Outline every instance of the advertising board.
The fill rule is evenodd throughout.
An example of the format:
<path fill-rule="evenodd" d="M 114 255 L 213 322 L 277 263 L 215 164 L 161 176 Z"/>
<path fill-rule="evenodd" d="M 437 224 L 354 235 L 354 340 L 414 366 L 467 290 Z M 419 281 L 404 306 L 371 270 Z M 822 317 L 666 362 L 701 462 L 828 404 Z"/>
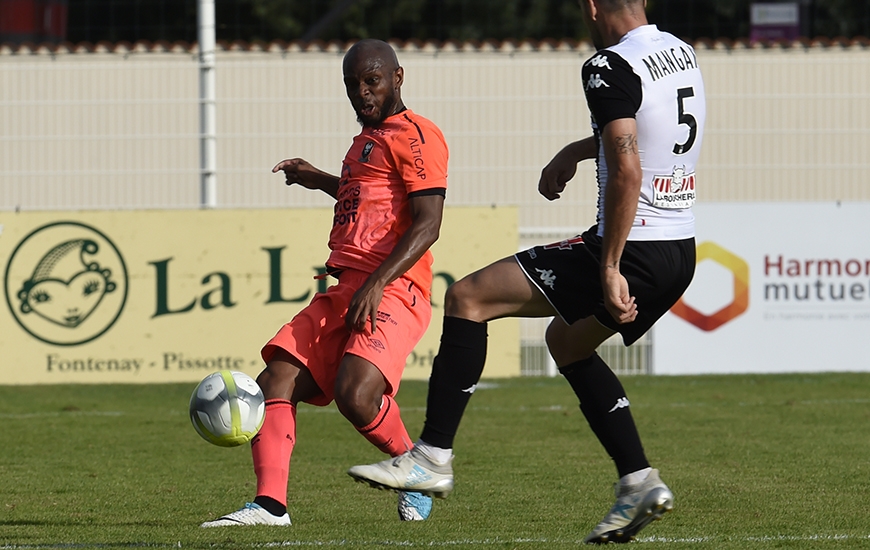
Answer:
<path fill-rule="evenodd" d="M 278 209 L 272 210 L 191 210 L 62 212 L 10 212 L 0 214 L 0 255 L 5 303 L 0 308 L 0 384 L 194 382 L 215 370 L 234 369 L 256 376 L 263 368 L 259 349 L 284 323 L 335 280 L 322 277 L 328 252 L 327 239 L 333 215 L 332 209 Z M 434 246 L 433 316 L 428 331 L 408 359 L 405 378 L 427 380 L 440 338 L 444 291 L 450 283 L 492 261 L 514 253 L 518 244 L 516 208 L 459 208 L 446 208 L 440 240 Z M 519 323 L 507 319 L 490 325 L 490 351 L 486 377 L 519 375 Z"/>

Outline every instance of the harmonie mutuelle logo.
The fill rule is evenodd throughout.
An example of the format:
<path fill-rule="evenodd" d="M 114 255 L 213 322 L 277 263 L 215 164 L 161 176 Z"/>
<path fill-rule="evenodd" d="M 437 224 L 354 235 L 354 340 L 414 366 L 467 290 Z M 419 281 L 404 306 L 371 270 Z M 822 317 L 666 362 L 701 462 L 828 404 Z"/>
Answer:
<path fill-rule="evenodd" d="M 684 296 L 671 308 L 671 312 L 700 329 L 706 331 L 713 331 L 744 313 L 749 308 L 749 266 L 743 259 L 714 243 L 708 241 L 697 246 L 696 255 L 696 263 L 700 264 L 703 260 L 713 260 L 731 272 L 733 281 L 733 298 L 730 303 L 713 313 L 708 315 L 701 312 L 687 304 Z"/>

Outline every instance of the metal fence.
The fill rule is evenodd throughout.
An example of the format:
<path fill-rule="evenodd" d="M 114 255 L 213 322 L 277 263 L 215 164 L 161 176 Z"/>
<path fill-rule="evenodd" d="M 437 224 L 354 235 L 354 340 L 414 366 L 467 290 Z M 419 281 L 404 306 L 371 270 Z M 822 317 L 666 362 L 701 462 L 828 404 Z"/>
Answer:
<path fill-rule="evenodd" d="M 0 49 L 0 217 L 14 210 L 161 209 L 200 207 L 198 70 L 196 50 L 185 45 L 139 44 L 95 46 Z M 695 45 L 707 85 L 708 123 L 698 175 L 700 201 L 870 201 L 870 70 L 870 50 L 861 42 L 764 46 L 715 43 Z M 433 45 L 409 43 L 395 45 L 407 76 L 402 95 L 407 106 L 440 124 L 451 147 L 449 205 L 519 205 L 521 247 L 570 237 L 593 223 L 596 193 L 593 165 L 583 165 L 562 199 L 551 204 L 536 194 L 539 170 L 564 144 L 588 134 L 588 117 L 579 76 L 581 61 L 593 51 L 585 44 L 522 43 Z M 304 50 L 297 44 L 261 46 L 234 45 L 217 53 L 217 199 L 219 208 L 330 206 L 328 197 L 283 186 L 283 179 L 269 171 L 281 159 L 298 155 L 334 173 L 358 127 L 341 85 L 342 44 Z M 552 374 L 542 342 L 544 320 L 523 321 L 523 373 Z M 602 352 L 619 372 L 646 372 L 650 341 L 645 338 L 627 350 L 609 342 Z"/>

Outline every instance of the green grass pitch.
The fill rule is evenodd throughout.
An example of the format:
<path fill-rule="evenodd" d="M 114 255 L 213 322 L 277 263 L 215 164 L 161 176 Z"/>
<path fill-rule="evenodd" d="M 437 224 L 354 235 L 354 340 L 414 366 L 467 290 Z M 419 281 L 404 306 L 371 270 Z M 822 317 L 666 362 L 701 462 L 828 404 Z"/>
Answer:
<path fill-rule="evenodd" d="M 194 432 L 186 411 L 193 385 L 0 387 L 0 419 L 3 427 L 0 460 L 0 549 L 111 548 L 364 548 L 573 549 L 611 506 L 615 469 L 587 427 L 568 385 L 561 379 L 487 380 L 473 397 L 456 441 L 456 490 L 447 500 L 437 500 L 429 522 L 398 522 L 394 495 L 353 482 L 344 472 L 349 466 L 383 459 L 333 408 L 299 407 L 298 441 L 291 465 L 289 506 L 293 527 L 199 529 L 199 523 L 235 509 L 252 499 L 255 485 L 248 446 L 230 449 L 209 445 Z M 623 378 L 649 458 L 675 493 L 675 510 L 640 533 L 634 547 L 679 549 L 870 548 L 870 374 L 750 375 L 746 376 L 632 377 Z M 405 382 L 398 396 L 411 437 L 418 436 L 423 421 L 426 383 Z"/>

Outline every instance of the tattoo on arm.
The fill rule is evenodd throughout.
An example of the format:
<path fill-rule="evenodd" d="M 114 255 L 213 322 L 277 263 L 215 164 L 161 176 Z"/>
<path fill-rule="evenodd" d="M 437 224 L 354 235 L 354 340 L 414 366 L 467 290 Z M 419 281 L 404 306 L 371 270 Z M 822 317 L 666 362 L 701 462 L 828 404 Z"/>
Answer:
<path fill-rule="evenodd" d="M 625 134 L 620 136 L 615 136 L 615 142 L 617 153 L 629 155 L 630 154 L 638 154 L 637 139 L 634 134 Z"/>

